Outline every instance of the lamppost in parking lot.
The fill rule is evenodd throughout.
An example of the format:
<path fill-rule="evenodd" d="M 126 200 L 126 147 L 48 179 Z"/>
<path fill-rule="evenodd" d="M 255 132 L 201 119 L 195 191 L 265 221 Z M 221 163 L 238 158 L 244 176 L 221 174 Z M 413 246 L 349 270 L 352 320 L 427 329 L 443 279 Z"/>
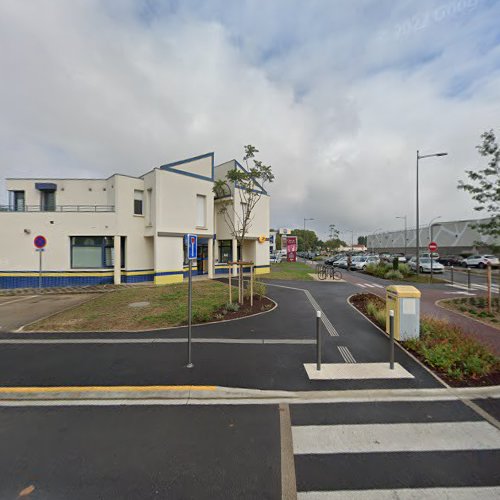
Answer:
<path fill-rule="evenodd" d="M 438 157 L 445 156 L 449 153 L 443 152 L 424 155 L 420 155 L 417 149 L 416 170 L 416 271 L 417 275 L 419 274 L 420 262 L 419 247 L 420 243 L 419 232 L 419 160 L 434 157 Z"/>
<path fill-rule="evenodd" d="M 304 236 L 303 234 L 304 242 L 304 251 L 308 250 L 305 248 L 306 234 L 305 236 L 306 227 L 306 223 L 307 221 L 311 221 L 316 220 L 313 218 L 304 218 Z"/>
<path fill-rule="evenodd" d="M 406 258 L 407 252 L 407 215 L 403 216 L 396 216 L 396 219 L 404 219 L 404 250 L 405 256 Z"/>

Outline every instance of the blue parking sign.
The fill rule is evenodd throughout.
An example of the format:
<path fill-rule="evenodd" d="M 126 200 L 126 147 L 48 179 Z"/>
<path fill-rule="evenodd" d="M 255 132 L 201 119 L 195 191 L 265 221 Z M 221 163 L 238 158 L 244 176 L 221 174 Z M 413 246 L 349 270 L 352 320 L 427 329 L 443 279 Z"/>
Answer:
<path fill-rule="evenodd" d="M 188 255 L 188 259 L 197 259 L 197 235 L 189 234 L 187 235 Z"/>

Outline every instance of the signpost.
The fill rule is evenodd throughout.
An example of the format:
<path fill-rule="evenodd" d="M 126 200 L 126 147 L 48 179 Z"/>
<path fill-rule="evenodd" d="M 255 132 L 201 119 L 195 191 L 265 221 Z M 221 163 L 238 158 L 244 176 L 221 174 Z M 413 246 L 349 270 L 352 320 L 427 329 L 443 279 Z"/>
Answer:
<path fill-rule="evenodd" d="M 34 243 L 35 249 L 39 254 L 39 269 L 38 284 L 38 288 L 41 289 L 42 287 L 42 257 L 47 241 L 45 237 L 41 235 L 39 235 L 34 238 Z"/>
<path fill-rule="evenodd" d="M 431 282 L 432 284 L 433 276 L 433 253 L 437 251 L 438 247 L 436 242 L 432 241 L 431 241 L 428 246 L 428 248 L 430 252 L 430 256 L 431 276 Z"/>
<path fill-rule="evenodd" d="M 191 357 L 192 333 L 192 262 L 197 259 L 197 235 L 187 234 L 186 239 L 188 254 L 189 265 L 188 292 L 188 362 L 187 367 L 192 369 L 193 365 Z"/>
<path fill-rule="evenodd" d="M 296 262 L 297 242 L 297 236 L 287 236 L 286 242 L 287 258 L 287 262 Z"/>

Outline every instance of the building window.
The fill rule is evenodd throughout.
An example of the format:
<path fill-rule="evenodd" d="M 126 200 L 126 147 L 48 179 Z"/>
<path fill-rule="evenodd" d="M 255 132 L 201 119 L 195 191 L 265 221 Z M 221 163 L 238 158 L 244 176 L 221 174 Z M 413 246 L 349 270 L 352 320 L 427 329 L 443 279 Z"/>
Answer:
<path fill-rule="evenodd" d="M 114 266 L 114 242 L 113 237 L 85 236 L 79 236 L 75 237 L 71 237 L 71 268 L 109 268 Z"/>
<path fill-rule="evenodd" d="M 143 215 L 143 191 L 141 190 L 134 190 L 134 215 Z"/>
<path fill-rule="evenodd" d="M 232 250 L 232 240 L 220 240 L 219 243 L 219 262 L 222 263 L 227 263 L 231 261 L 233 261 Z M 239 253 L 239 249 L 240 247 L 238 245 L 238 255 Z"/>
<path fill-rule="evenodd" d="M 25 191 L 9 191 L 9 204 L 10 210 L 15 211 L 24 211 L 25 209 Z"/>
<path fill-rule="evenodd" d="M 42 190 L 41 192 L 40 190 L 41 200 L 41 206 L 40 204 L 41 211 L 55 211 L 56 206 L 55 203 L 55 191 L 51 190 Z"/>
<path fill-rule="evenodd" d="M 196 200 L 196 226 L 202 228 L 206 228 L 206 196 L 202 195 L 197 195 Z"/>

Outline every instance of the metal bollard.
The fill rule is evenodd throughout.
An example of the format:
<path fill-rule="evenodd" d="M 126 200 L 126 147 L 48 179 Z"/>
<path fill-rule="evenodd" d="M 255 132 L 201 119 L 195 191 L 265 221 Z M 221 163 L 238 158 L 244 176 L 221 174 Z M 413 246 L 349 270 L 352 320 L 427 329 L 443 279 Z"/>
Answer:
<path fill-rule="evenodd" d="M 316 314 L 316 332 L 317 354 L 317 371 L 321 370 L 321 342 L 320 333 L 321 315 L 321 311 L 317 311 Z"/>
<path fill-rule="evenodd" d="M 451 283 L 453 286 L 454 282 L 454 268 L 452 264 L 450 271 L 451 271 Z"/>
<path fill-rule="evenodd" d="M 470 272 L 470 268 L 467 268 L 467 275 L 468 287 L 469 291 L 471 288 L 471 281 Z"/>
<path fill-rule="evenodd" d="M 389 317 L 390 331 L 390 369 L 394 369 L 394 312 L 392 309 L 389 311 L 390 319 Z"/>

